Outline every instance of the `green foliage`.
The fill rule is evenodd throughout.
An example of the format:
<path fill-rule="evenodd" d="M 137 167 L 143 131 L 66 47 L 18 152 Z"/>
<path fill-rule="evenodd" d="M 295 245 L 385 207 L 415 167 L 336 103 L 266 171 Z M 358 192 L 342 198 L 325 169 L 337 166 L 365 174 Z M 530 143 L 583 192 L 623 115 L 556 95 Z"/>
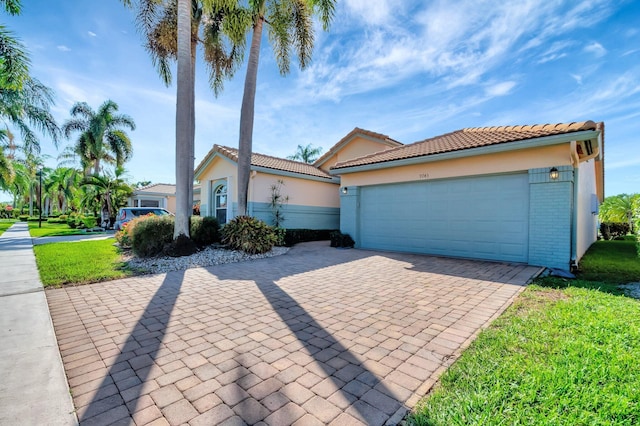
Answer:
<path fill-rule="evenodd" d="M 275 242 L 275 246 L 285 246 L 286 244 L 286 238 L 287 230 L 283 228 L 277 227 L 273 227 L 273 231 L 276 239 Z"/>
<path fill-rule="evenodd" d="M 34 246 L 37 264 L 44 286 L 60 286 L 64 284 L 82 284 L 122 278 L 133 274 L 126 268 L 126 264 L 122 262 L 119 250 L 114 246 L 112 238 L 106 240 L 54 243 Z"/>
<path fill-rule="evenodd" d="M 285 241 L 285 245 L 289 247 L 301 242 L 318 241 L 330 240 L 330 234 L 334 232 L 339 232 L 334 230 L 325 230 L 303 229 L 286 229 Z"/>
<path fill-rule="evenodd" d="M 299 145 L 297 146 L 295 154 L 287 157 L 287 158 L 292 160 L 304 162 L 309 164 L 313 163 L 317 160 L 320 155 L 322 151 L 322 147 L 315 147 L 311 144 L 305 146 Z"/>
<path fill-rule="evenodd" d="M 602 238 L 606 240 L 617 239 L 625 237 L 630 231 L 630 227 L 628 223 L 624 222 L 619 223 L 617 222 L 602 222 L 600 225 L 600 231 Z"/>
<path fill-rule="evenodd" d="M 203 247 L 215 243 L 220 242 L 220 226 L 216 218 L 210 217 L 192 216 L 190 224 L 190 237 L 197 245 Z"/>
<path fill-rule="evenodd" d="M 97 223 L 97 218 L 92 216 L 87 216 L 82 219 L 82 222 L 86 228 L 90 229 L 95 227 Z"/>
<path fill-rule="evenodd" d="M 635 237 L 626 237 L 624 240 L 598 241 L 594 243 L 580 261 L 577 275 L 579 279 L 604 282 L 611 282 L 617 284 L 632 282 L 640 282 L 640 259 L 637 257 Z"/>
<path fill-rule="evenodd" d="M 163 250 L 166 245 L 171 243 L 173 239 L 174 224 L 174 220 L 173 216 L 154 216 L 152 215 L 140 220 L 134 225 L 133 229 L 129 228 L 131 236 L 131 246 L 136 256 L 145 258 L 159 255 Z"/>
<path fill-rule="evenodd" d="M 614 196 L 606 197 L 600 207 L 599 218 L 601 222 L 606 222 L 627 223 L 632 231 L 633 232 L 634 223 L 636 218 L 640 217 L 640 194 L 620 194 Z"/>
<path fill-rule="evenodd" d="M 640 365 L 636 356 L 640 351 L 640 321 L 638 315 L 638 301 L 598 291 L 598 282 L 583 282 L 583 288 L 572 287 L 562 290 L 529 286 L 513 305 L 472 343 L 459 360 L 444 373 L 438 386 L 414 410 L 408 424 L 423 425 L 630 425 L 640 422 Z"/>
<path fill-rule="evenodd" d="M 27 222 L 29 217 L 29 215 L 26 215 L 22 214 L 18 216 L 18 220 L 23 222 Z"/>
<path fill-rule="evenodd" d="M 272 225 L 277 228 L 281 227 L 282 223 L 285 221 L 284 212 L 284 206 L 289 202 L 289 197 L 281 194 L 282 188 L 284 185 L 284 180 L 278 179 L 275 184 L 272 184 L 270 188 L 271 193 L 270 195 L 269 202 L 270 208 L 272 212 Z"/>
<path fill-rule="evenodd" d="M 276 242 L 276 236 L 272 228 L 261 220 L 248 216 L 238 216 L 227 223 L 222 229 L 222 242 L 232 249 L 236 250 L 240 250 L 250 254 L 256 254 L 265 253 L 271 250 Z"/>
<path fill-rule="evenodd" d="M 330 246 L 340 248 L 351 248 L 355 246 L 355 242 L 349 234 L 344 234 L 339 231 L 334 231 L 330 233 L 330 239 L 331 241 Z"/>

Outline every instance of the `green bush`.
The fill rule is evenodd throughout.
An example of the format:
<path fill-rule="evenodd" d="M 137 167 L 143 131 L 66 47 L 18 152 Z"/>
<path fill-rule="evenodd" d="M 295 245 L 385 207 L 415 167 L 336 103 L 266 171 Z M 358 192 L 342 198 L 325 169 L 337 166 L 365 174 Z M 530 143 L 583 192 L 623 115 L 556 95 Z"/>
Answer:
<path fill-rule="evenodd" d="M 132 230 L 129 226 L 128 229 L 131 240 L 131 247 L 136 256 L 141 257 L 150 257 L 155 256 L 161 253 L 166 245 L 171 243 L 173 239 L 174 225 L 174 220 L 173 216 L 149 216 L 135 223 Z"/>
<path fill-rule="evenodd" d="M 69 216 L 66 221 L 67 225 L 71 228 L 76 228 L 76 218 L 72 216 Z"/>
<path fill-rule="evenodd" d="M 626 236 L 630 231 L 630 227 L 628 223 L 606 222 L 602 222 L 600 225 L 600 232 L 604 240 L 610 240 Z"/>
<path fill-rule="evenodd" d="M 285 245 L 289 247 L 302 242 L 319 241 L 330 240 L 330 234 L 335 230 L 325 230 L 303 229 L 287 229 L 285 237 Z"/>
<path fill-rule="evenodd" d="M 355 243 L 351 236 L 348 234 L 344 234 L 339 231 L 333 231 L 330 235 L 330 239 L 331 241 L 330 246 L 340 248 L 350 248 L 354 247 Z"/>
<path fill-rule="evenodd" d="M 38 222 L 40 219 L 40 217 L 38 216 L 29 216 L 27 219 L 28 222 Z M 47 219 L 43 217 L 42 220 L 46 222 Z"/>
<path fill-rule="evenodd" d="M 232 249 L 241 250 L 250 254 L 256 254 L 265 253 L 271 250 L 276 242 L 276 236 L 273 229 L 263 221 L 249 216 L 238 216 L 227 223 L 222 229 L 222 242 Z"/>
<path fill-rule="evenodd" d="M 18 217 L 19 221 L 27 222 L 29 217 L 28 215 L 19 215 Z"/>
<path fill-rule="evenodd" d="M 66 223 L 66 222 L 68 218 L 68 216 L 66 215 L 60 215 L 58 218 L 59 222 L 60 221 L 59 223 Z"/>
<path fill-rule="evenodd" d="M 199 246 L 206 246 L 220 241 L 220 225 L 215 217 L 192 216 L 190 224 L 190 238 Z"/>
<path fill-rule="evenodd" d="M 97 223 L 97 218 L 92 216 L 87 216 L 82 219 L 82 222 L 86 228 L 90 229 L 95 227 Z"/>
<path fill-rule="evenodd" d="M 276 238 L 275 243 L 276 246 L 285 246 L 286 244 L 286 229 L 279 227 L 273 227 L 274 234 Z"/>

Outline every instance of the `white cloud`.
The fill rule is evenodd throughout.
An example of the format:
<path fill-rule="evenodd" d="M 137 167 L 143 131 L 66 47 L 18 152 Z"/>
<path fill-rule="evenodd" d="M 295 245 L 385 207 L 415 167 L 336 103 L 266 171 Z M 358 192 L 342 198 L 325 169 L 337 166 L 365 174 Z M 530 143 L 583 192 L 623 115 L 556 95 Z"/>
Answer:
<path fill-rule="evenodd" d="M 597 58 L 604 56 L 607 52 L 607 51 L 600 43 L 596 42 L 592 42 L 583 48 L 585 52 L 594 54 Z"/>
<path fill-rule="evenodd" d="M 582 85 L 583 76 L 576 74 L 570 74 L 571 77 L 575 80 L 578 85 Z"/>
<path fill-rule="evenodd" d="M 63 52 L 67 52 L 72 50 L 68 47 L 64 45 L 59 45 L 58 44 L 57 49 Z"/>
<path fill-rule="evenodd" d="M 493 97 L 504 96 L 510 94 L 512 90 L 516 85 L 516 82 L 512 81 L 508 81 L 500 83 L 494 84 L 485 88 L 485 92 L 487 96 Z"/>
<path fill-rule="evenodd" d="M 89 31 L 87 32 L 89 36 L 94 37 L 98 36 L 97 35 L 97 34 L 91 31 Z"/>
<path fill-rule="evenodd" d="M 371 25 L 383 25 L 392 21 L 394 16 L 401 15 L 404 3 L 402 0 L 377 0 L 373 3 L 369 0 L 346 0 L 346 6 L 350 14 L 354 15 L 359 19 Z"/>

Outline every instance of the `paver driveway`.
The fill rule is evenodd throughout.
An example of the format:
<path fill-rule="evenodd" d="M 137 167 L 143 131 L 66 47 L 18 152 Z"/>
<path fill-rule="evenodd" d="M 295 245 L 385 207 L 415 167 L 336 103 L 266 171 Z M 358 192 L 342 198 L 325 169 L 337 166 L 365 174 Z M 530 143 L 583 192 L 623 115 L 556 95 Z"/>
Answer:
<path fill-rule="evenodd" d="M 532 267 L 402 254 L 332 249 L 324 242 L 298 245 L 287 254 L 274 258 L 46 291 L 65 368 L 81 424 L 142 424 L 201 425 L 233 424 L 304 425 L 327 424 L 347 425 L 395 423 L 425 394 L 436 379 L 478 332 L 507 307 L 537 269 Z"/>

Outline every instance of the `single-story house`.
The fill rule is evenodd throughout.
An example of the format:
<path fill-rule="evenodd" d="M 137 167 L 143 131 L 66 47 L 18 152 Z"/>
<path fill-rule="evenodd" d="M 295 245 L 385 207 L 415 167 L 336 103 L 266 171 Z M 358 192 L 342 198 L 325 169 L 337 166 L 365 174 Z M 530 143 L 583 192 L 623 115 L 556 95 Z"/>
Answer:
<path fill-rule="evenodd" d="M 468 128 L 407 145 L 381 134 L 355 128 L 312 165 L 254 153 L 252 157 L 248 207 L 250 215 L 272 223 L 272 211 L 269 203 L 272 186 L 282 182 L 281 195 L 289 197 L 284 212 L 286 228 L 338 229 L 351 235 L 359 248 L 386 250 L 522 263 L 565 269 L 575 265 L 597 237 L 597 211 L 604 197 L 604 124 L 587 121 L 567 124 Z M 194 172 L 202 187 L 201 215 L 217 216 L 223 224 L 237 213 L 237 149 L 215 145 Z"/>
<path fill-rule="evenodd" d="M 330 175 L 341 177 L 340 229 L 354 238 L 357 247 L 491 260 L 519 262 L 567 270 L 577 262 L 597 237 L 598 207 L 604 196 L 604 124 L 588 121 L 569 124 L 468 128 L 363 157 L 339 162 L 331 168 Z"/>
<path fill-rule="evenodd" d="M 173 213 L 176 211 L 176 184 L 170 184 L 156 183 L 135 189 L 132 195 L 128 200 L 128 207 L 156 207 L 163 208 Z M 200 185 L 194 185 L 194 205 L 200 202 Z"/>
<path fill-rule="evenodd" d="M 281 208 L 284 219 L 282 226 L 289 228 L 324 229 L 338 229 L 340 225 L 340 198 L 339 194 L 340 178 L 329 174 L 330 168 L 338 162 L 401 146 L 400 142 L 395 141 L 384 135 L 357 128 L 355 128 L 313 164 L 295 161 L 254 153 L 251 160 L 251 177 L 249 187 L 247 208 L 248 214 L 271 224 L 274 218 L 274 212 L 271 203 L 272 187 L 279 186 L 280 196 L 288 198 Z M 222 225 L 237 214 L 237 169 L 238 149 L 215 144 L 195 170 L 194 176 L 202 186 L 201 216 L 216 216 Z"/>

